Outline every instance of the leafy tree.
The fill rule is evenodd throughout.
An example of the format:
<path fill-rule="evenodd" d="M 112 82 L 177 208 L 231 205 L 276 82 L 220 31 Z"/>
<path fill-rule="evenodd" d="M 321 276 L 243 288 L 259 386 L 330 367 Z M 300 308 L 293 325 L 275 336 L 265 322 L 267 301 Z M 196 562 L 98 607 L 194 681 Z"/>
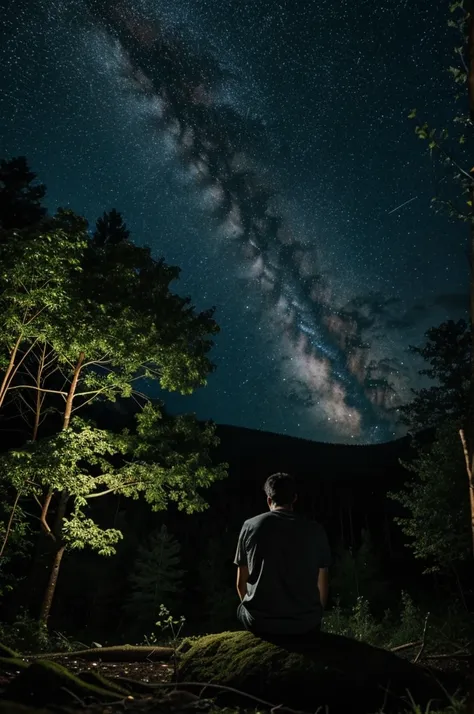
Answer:
<path fill-rule="evenodd" d="M 62 211 L 34 230 L 12 231 L 0 248 L 0 293 L 5 331 L 0 339 L 4 362 L 0 363 L 0 407 L 7 394 L 32 395 L 36 405 L 32 443 L 5 456 L 3 473 L 21 494 L 33 497 L 40 510 L 39 520 L 43 532 L 52 540 L 54 554 L 50 576 L 41 611 L 42 621 L 48 618 L 64 550 L 89 545 L 102 554 L 111 552 L 119 534 L 98 528 L 85 514 L 88 499 L 113 492 L 135 497 L 142 493 L 155 509 L 166 507 L 169 497 L 186 510 L 205 507 L 197 489 L 224 475 L 222 467 L 212 467 L 206 450 L 216 443 L 212 426 L 201 429 L 191 416 L 165 420 L 157 408 L 145 408 L 139 416 L 136 434 L 121 435 L 119 440 L 83 421 L 72 422 L 75 414 L 93 401 L 137 396 L 146 404 L 146 393 L 137 391 L 137 384 L 151 381 L 166 389 L 189 393 L 205 383 L 207 374 L 214 368 L 208 357 L 217 328 L 212 310 L 196 313 L 188 298 L 183 298 L 170 291 L 170 283 L 178 277 L 180 270 L 153 259 L 149 249 L 133 245 L 119 213 L 104 214 L 92 239 L 87 234 L 85 221 L 71 212 Z M 58 427 L 62 432 L 37 442 L 40 411 L 54 411 Z M 128 459 L 118 469 L 111 466 L 111 459 L 119 454 Z M 92 493 L 100 482 L 106 487 L 101 492 Z"/>
<path fill-rule="evenodd" d="M 455 47 L 456 65 L 448 67 L 457 88 L 456 102 L 463 98 L 464 106 L 455 114 L 451 127 L 440 129 L 430 126 L 428 122 L 424 121 L 416 126 L 415 131 L 420 140 L 426 141 L 431 156 L 440 163 L 447 173 L 445 184 L 444 194 L 433 199 L 436 207 L 446 210 L 452 218 L 468 223 L 468 251 L 470 266 L 470 339 L 470 371 L 467 416 L 467 422 L 462 424 L 459 432 L 465 456 L 465 467 L 469 482 L 469 497 L 471 513 L 471 529 L 472 551 L 474 555 L 474 328 L 474 173 L 471 156 L 474 122 L 474 0 L 454 0 L 450 5 L 451 16 L 448 25 L 456 30 L 460 44 Z M 417 110 L 413 109 L 409 116 L 412 120 L 417 117 Z"/>
<path fill-rule="evenodd" d="M 0 160 L 0 232 L 15 229 L 23 229 L 39 222 L 46 214 L 46 210 L 41 204 L 46 192 L 45 185 L 36 183 L 36 174 L 30 170 L 25 157 L 18 157 L 8 161 Z"/>
<path fill-rule="evenodd" d="M 463 456 L 458 433 L 458 424 L 449 421 L 438 429 L 434 443 L 419 448 L 418 454 L 411 464 L 403 464 L 407 470 L 414 475 L 401 492 L 389 494 L 391 498 L 402 504 L 407 511 L 407 515 L 396 519 L 403 532 L 410 540 L 409 546 L 417 559 L 423 560 L 426 564 L 425 573 L 437 571 L 449 571 L 461 561 L 469 557 L 470 551 L 470 529 L 468 487 Z"/>
<path fill-rule="evenodd" d="M 32 389 L 44 395 L 49 392 L 43 383 L 58 364 L 57 358 L 51 359 L 51 353 L 55 354 L 63 336 L 65 315 L 70 315 L 76 300 L 71 287 L 81 271 L 81 260 L 87 245 L 86 222 L 78 219 L 70 212 L 60 211 L 56 218 L 34 230 L 12 231 L 8 234 L 8 240 L 0 244 L 0 408 L 3 404 L 9 390 Z M 32 384 L 22 385 L 25 379 L 31 378 Z"/>
<path fill-rule="evenodd" d="M 163 525 L 160 530 L 151 534 L 145 546 L 139 548 L 133 571 L 130 578 L 130 582 L 132 591 L 128 602 L 125 607 L 126 612 L 131 615 L 140 628 L 145 630 L 154 626 L 160 614 L 160 607 L 170 605 L 182 591 L 182 579 L 185 573 L 180 567 L 180 545 L 174 536 L 168 532 L 167 528 Z"/>
<path fill-rule="evenodd" d="M 426 333 L 426 343 L 421 346 L 411 346 L 410 350 L 430 365 L 419 371 L 420 375 L 427 377 L 434 382 L 430 387 L 412 390 L 414 397 L 410 403 L 399 408 L 404 422 L 415 432 L 442 424 L 447 419 L 455 420 L 465 425 L 468 414 L 470 375 L 471 335 L 470 325 L 464 320 L 455 321 L 450 320 L 430 329 Z"/>

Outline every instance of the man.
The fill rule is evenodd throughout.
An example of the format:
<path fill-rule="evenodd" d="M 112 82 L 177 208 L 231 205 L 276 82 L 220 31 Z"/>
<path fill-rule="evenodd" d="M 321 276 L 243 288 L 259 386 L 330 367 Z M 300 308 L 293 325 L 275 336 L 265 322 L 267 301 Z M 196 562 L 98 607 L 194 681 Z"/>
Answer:
<path fill-rule="evenodd" d="M 249 630 L 258 635 L 305 635 L 319 631 L 328 595 L 328 567 L 330 563 L 330 550 L 324 529 L 318 524 L 294 513 L 294 507 L 297 497 L 294 479 L 287 474 L 278 473 L 269 477 L 264 485 L 269 511 L 244 522 L 239 538 L 235 559 L 237 567 L 237 588 L 241 601 L 237 612 L 239 621 Z"/>

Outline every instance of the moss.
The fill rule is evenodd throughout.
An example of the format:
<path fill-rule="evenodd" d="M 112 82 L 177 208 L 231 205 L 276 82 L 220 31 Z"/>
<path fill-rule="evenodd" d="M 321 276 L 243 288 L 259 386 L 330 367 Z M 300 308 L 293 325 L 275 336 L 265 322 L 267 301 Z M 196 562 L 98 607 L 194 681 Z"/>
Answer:
<path fill-rule="evenodd" d="M 2 643 L 0 643 L 0 657 L 15 658 L 21 658 L 22 655 L 6 645 Z"/>
<path fill-rule="evenodd" d="M 118 696 L 128 696 L 131 690 L 113 680 L 107 678 L 97 672 L 85 671 L 78 674 L 81 681 L 94 685 L 97 687 L 113 692 Z"/>
<path fill-rule="evenodd" d="M 20 672 L 18 676 L 6 687 L 5 697 L 10 700 L 22 703 L 33 703 L 37 706 L 67 702 L 71 700 L 70 692 L 82 699 L 91 698 L 103 701 L 117 700 L 117 692 L 82 680 L 62 666 L 55 662 L 42 660 L 34 662 Z"/>
<path fill-rule="evenodd" d="M 20 670 L 25 669 L 30 665 L 22 659 L 17 657 L 0 657 L 0 670 L 12 671 L 16 671 Z"/>
<path fill-rule="evenodd" d="M 204 682 L 233 687 L 276 705 L 283 705 L 315 711 L 320 707 L 329 706 L 331 713 L 347 712 L 347 703 L 351 702 L 351 712 L 387 711 L 394 706 L 400 711 L 400 698 L 407 698 L 407 689 L 421 707 L 433 699 L 433 704 L 445 702 L 445 694 L 441 687 L 420 668 L 390 653 L 350 639 L 325 633 L 311 643 L 288 639 L 277 642 L 264 641 L 246 632 L 226 632 L 215 635 L 209 635 L 191 643 L 186 643 L 182 650 L 178 670 L 178 681 Z M 244 700 L 233 697 L 223 699 L 219 696 L 218 703 L 243 704 Z"/>

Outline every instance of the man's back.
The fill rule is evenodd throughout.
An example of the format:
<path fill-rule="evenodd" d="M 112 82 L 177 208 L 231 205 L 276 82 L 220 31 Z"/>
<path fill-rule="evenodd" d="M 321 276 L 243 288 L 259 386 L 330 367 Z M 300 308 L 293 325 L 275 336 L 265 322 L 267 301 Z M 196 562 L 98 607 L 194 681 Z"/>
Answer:
<path fill-rule="evenodd" d="M 297 634 L 306 632 L 317 627 L 321 623 L 322 609 L 318 588 L 319 569 L 328 567 L 330 562 L 330 552 L 325 532 L 320 525 L 296 514 L 291 510 L 275 509 L 248 520 L 243 525 L 239 539 L 235 561 L 238 566 L 248 566 L 247 593 L 243 599 L 241 607 L 241 616 L 249 629 L 274 634 Z"/>

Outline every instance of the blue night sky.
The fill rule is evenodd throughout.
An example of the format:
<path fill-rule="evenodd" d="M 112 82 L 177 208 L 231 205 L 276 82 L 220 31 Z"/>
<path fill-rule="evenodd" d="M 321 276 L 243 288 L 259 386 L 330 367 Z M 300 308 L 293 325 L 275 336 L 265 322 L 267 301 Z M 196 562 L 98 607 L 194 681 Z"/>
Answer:
<path fill-rule="evenodd" d="M 365 443 L 389 439 L 400 433 L 392 421 L 396 408 L 417 384 L 417 365 L 407 352 L 408 344 L 419 344 L 427 327 L 464 314 L 468 301 L 467 228 L 433 212 L 430 202 L 436 191 L 436 172 L 407 115 L 414 107 L 434 125 L 446 125 L 455 113 L 453 85 L 446 68 L 459 61 L 454 55 L 455 38 L 447 27 L 449 2 L 429 3 L 424 0 L 340 0 L 116 0 L 16 0 L 6 4 L 0 47 L 0 156 L 24 155 L 47 187 L 49 209 L 67 205 L 94 222 L 104 210 L 120 209 L 136 242 L 151 244 L 155 254 L 183 268 L 177 290 L 190 295 L 200 309 L 215 305 L 221 330 L 213 355 L 218 368 L 206 387 L 191 397 L 167 400 L 172 409 L 192 410 L 215 421 L 326 441 Z"/>

